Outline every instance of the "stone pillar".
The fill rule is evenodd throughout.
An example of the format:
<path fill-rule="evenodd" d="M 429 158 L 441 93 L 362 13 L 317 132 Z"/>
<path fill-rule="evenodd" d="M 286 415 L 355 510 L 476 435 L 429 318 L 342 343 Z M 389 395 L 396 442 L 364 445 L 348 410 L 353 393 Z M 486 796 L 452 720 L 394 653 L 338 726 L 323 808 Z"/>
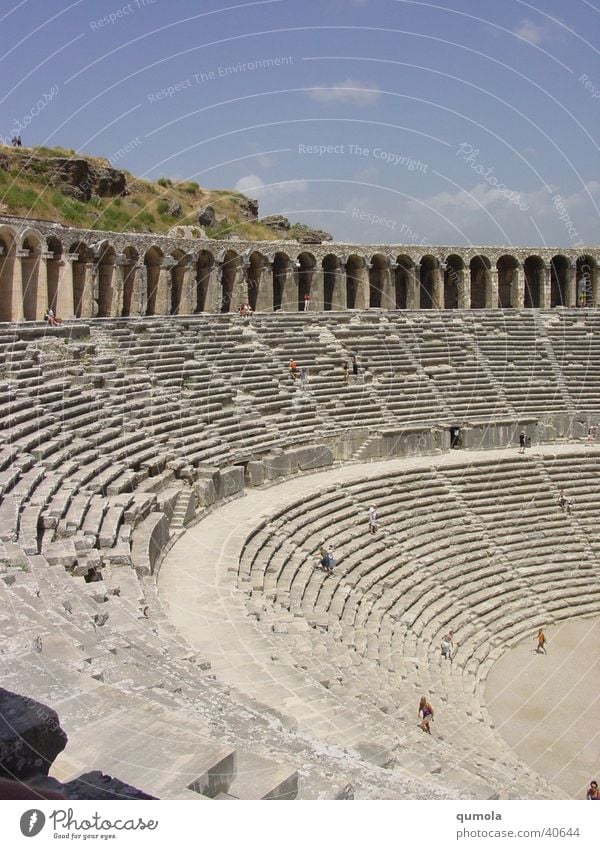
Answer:
<path fill-rule="evenodd" d="M 78 260 L 78 254 L 66 254 L 60 262 L 60 266 L 58 278 L 56 312 L 57 316 L 66 319 L 70 319 L 74 317 L 75 308 L 74 305 L 74 294 L 73 263 Z"/>
<path fill-rule="evenodd" d="M 243 260 L 238 262 L 236 267 L 231 297 L 232 301 L 229 307 L 229 312 L 237 312 L 240 304 L 244 304 L 248 302 L 248 272 L 250 265 L 249 260 Z"/>
<path fill-rule="evenodd" d="M 497 309 L 498 307 L 499 290 L 498 273 L 497 267 L 484 271 L 486 282 L 486 295 L 485 302 L 486 309 Z"/>
<path fill-rule="evenodd" d="M 355 304 L 355 309 L 365 310 L 370 306 L 370 294 L 369 265 L 366 261 L 363 261 L 363 266 L 359 269 L 357 282 Z"/>
<path fill-rule="evenodd" d="M 37 279 L 36 302 L 35 319 L 39 321 L 43 320 L 45 314 L 49 307 L 48 294 L 48 269 L 47 265 L 49 259 L 53 259 L 54 255 L 52 252 L 42 252 L 39 256 L 37 264 Z"/>
<path fill-rule="evenodd" d="M 99 279 L 99 267 L 93 262 L 88 262 L 85 266 L 85 280 L 82 300 L 81 315 L 82 318 L 94 318 L 98 313 Z"/>
<path fill-rule="evenodd" d="M 463 268 L 456 271 L 455 272 L 458 278 L 458 305 L 459 309 L 470 309 L 471 305 L 471 291 L 469 275 L 467 273 L 466 269 Z"/>
<path fill-rule="evenodd" d="M 599 286 L 599 279 L 598 266 L 596 265 L 590 268 L 591 282 L 591 305 L 596 308 L 599 304 L 599 298 L 600 298 L 598 290 Z"/>
<path fill-rule="evenodd" d="M 420 263 L 417 263 L 407 270 L 407 292 L 406 296 L 407 300 L 407 310 L 420 310 Z"/>
<path fill-rule="evenodd" d="M 445 263 L 438 262 L 438 265 L 434 268 L 433 273 L 432 302 L 432 309 L 444 309 L 444 279 Z"/>
<path fill-rule="evenodd" d="M 540 296 L 540 308 L 549 308 L 551 305 L 551 263 L 545 263 L 542 272 L 542 277 L 539 294 Z"/>
<path fill-rule="evenodd" d="M 298 312 L 298 270 L 301 263 L 293 261 L 289 261 L 283 278 L 284 282 L 282 287 L 281 306 L 281 310 L 287 312 Z"/>
<path fill-rule="evenodd" d="M 183 267 L 184 269 L 182 283 L 181 295 L 178 312 L 179 315 L 187 315 L 193 313 L 196 305 L 196 292 L 197 288 L 196 275 L 196 270 L 198 257 L 193 254 L 187 254 L 184 260 Z"/>
<path fill-rule="evenodd" d="M 519 266 L 513 270 L 513 275 L 511 283 L 511 305 L 513 308 L 522 309 L 524 308 L 525 293 L 525 284 L 524 271 L 522 266 Z"/>
<path fill-rule="evenodd" d="M 394 269 L 398 266 L 394 261 L 393 265 L 389 260 L 381 273 L 380 282 L 381 294 L 380 298 L 381 308 L 386 310 L 395 309 L 395 287 L 393 284 L 394 276 L 392 268 Z"/>
<path fill-rule="evenodd" d="M 563 296 L 565 300 L 565 306 L 570 307 L 575 307 L 577 303 L 576 268 L 576 263 L 571 263 L 567 269 L 566 280 L 566 291 Z"/>
<path fill-rule="evenodd" d="M 262 312 L 272 312 L 274 307 L 273 292 L 273 277 L 274 263 L 266 261 L 262 266 L 259 273 L 258 288 L 256 304 L 256 310 Z"/>
<path fill-rule="evenodd" d="M 29 258 L 29 251 L 25 250 L 17 250 L 13 267 L 13 278 L 11 304 L 11 321 L 22 322 L 24 319 L 24 298 L 23 275 L 23 260 Z"/>
<path fill-rule="evenodd" d="M 171 275 L 171 269 L 175 263 L 175 259 L 171 256 L 167 256 L 160 262 L 154 311 L 154 315 L 159 316 L 169 315 Z"/>
<path fill-rule="evenodd" d="M 220 313 L 221 309 L 221 304 L 222 294 L 221 287 L 222 265 L 221 263 L 216 262 L 211 268 L 208 277 L 208 284 L 205 302 L 205 312 Z"/>
<path fill-rule="evenodd" d="M 347 310 L 347 292 L 345 282 L 345 272 L 339 259 L 338 258 L 334 274 L 334 283 L 332 297 L 332 310 Z"/>
<path fill-rule="evenodd" d="M 310 291 L 311 303 L 310 307 L 311 311 L 324 311 L 324 273 L 317 263 L 311 271 L 310 286 Z"/>
<path fill-rule="evenodd" d="M 145 316 L 147 300 L 147 279 L 146 268 L 144 264 L 136 264 L 132 273 L 133 273 L 133 279 L 130 317 Z"/>
<path fill-rule="evenodd" d="M 116 254 L 113 270 L 111 292 L 111 296 L 110 317 L 120 317 L 123 309 L 124 281 L 124 267 L 127 261 L 126 254 Z"/>

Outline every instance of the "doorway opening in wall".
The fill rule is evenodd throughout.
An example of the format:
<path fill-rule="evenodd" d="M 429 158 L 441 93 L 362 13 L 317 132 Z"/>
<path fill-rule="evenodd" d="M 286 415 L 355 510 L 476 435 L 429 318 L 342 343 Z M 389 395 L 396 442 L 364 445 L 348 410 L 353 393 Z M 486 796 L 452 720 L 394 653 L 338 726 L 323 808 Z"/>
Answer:
<path fill-rule="evenodd" d="M 462 447 L 462 443 L 461 430 L 459 426 L 450 427 L 450 449 L 459 449 Z"/>

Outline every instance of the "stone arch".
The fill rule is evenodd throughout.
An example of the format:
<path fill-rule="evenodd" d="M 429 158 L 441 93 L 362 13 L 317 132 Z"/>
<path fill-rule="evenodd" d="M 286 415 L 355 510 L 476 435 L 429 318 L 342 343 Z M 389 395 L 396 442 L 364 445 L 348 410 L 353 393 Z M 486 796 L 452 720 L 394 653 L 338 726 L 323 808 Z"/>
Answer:
<path fill-rule="evenodd" d="M 597 282 L 596 267 L 596 261 L 592 256 L 586 254 L 578 257 L 576 263 L 576 305 L 582 307 L 591 306 L 597 302 L 596 291 Z"/>
<path fill-rule="evenodd" d="M 20 319 L 22 306 L 21 301 L 21 294 L 15 278 L 15 270 L 17 238 L 15 231 L 8 227 L 0 226 L 0 321 L 14 321 Z"/>
<path fill-rule="evenodd" d="M 397 263 L 394 276 L 395 302 L 396 309 L 407 309 L 410 301 L 409 294 L 411 290 L 411 282 L 414 277 L 414 265 L 410 256 L 406 255 L 399 255 L 396 260 Z"/>
<path fill-rule="evenodd" d="M 346 299 L 348 309 L 356 309 L 359 298 L 359 290 L 362 280 L 363 270 L 365 266 L 364 259 L 356 254 L 353 254 L 348 257 L 346 264 Z"/>
<path fill-rule="evenodd" d="M 487 295 L 490 282 L 490 275 L 491 263 L 487 256 L 477 255 L 471 259 L 469 264 L 470 276 L 470 296 L 471 308 L 478 309 L 485 309 L 488 303 Z"/>
<path fill-rule="evenodd" d="M 144 264 L 146 271 L 147 290 L 145 316 L 151 316 L 157 314 L 159 291 L 160 270 L 164 259 L 164 254 L 162 250 L 156 246 L 152 246 L 145 252 L 144 259 Z"/>
<path fill-rule="evenodd" d="M 551 279 L 551 284 L 550 303 L 551 307 L 562 306 L 568 305 L 567 291 L 569 274 L 571 266 L 570 260 L 565 256 L 560 254 L 553 256 L 550 263 Z"/>
<path fill-rule="evenodd" d="M 124 258 L 122 267 L 123 285 L 123 298 L 121 312 L 121 316 L 126 317 L 130 316 L 134 310 L 134 297 L 135 289 L 136 271 L 139 261 L 139 253 L 134 247 L 129 246 L 124 249 L 123 254 Z"/>
<path fill-rule="evenodd" d="M 323 283 L 323 306 L 325 311 L 329 311 L 333 309 L 339 308 L 336 302 L 337 285 L 340 268 L 339 260 L 337 256 L 333 254 L 327 254 L 323 259 L 322 263 Z"/>
<path fill-rule="evenodd" d="M 436 276 L 439 272 L 438 260 L 433 255 L 426 255 L 421 258 L 420 265 L 420 277 L 419 281 L 420 289 L 420 309 L 431 309 L 436 307 L 435 298 L 435 290 Z"/>
<path fill-rule="evenodd" d="M 116 258 L 116 253 L 114 247 L 107 243 L 103 243 L 98 257 L 97 266 L 97 291 L 98 295 L 97 304 L 97 317 L 111 317 L 113 314 L 113 303 L 115 292 L 114 281 Z"/>
<path fill-rule="evenodd" d="M 545 262 L 539 255 L 533 255 L 526 258 L 523 266 L 524 276 L 524 308 L 539 308 L 543 299 L 543 291 L 545 276 Z"/>
<path fill-rule="evenodd" d="M 273 259 L 273 310 L 278 311 L 288 309 L 289 295 L 287 291 L 290 267 L 290 260 L 288 256 L 281 252 L 277 252 Z M 294 298 L 295 304 L 298 298 Z"/>
<path fill-rule="evenodd" d="M 375 308 L 380 308 L 385 305 L 387 290 L 387 282 L 389 274 L 389 263 L 387 257 L 381 254 L 373 254 L 369 268 L 369 306 Z"/>
<path fill-rule="evenodd" d="M 169 315 L 180 315 L 185 275 L 188 262 L 188 256 L 185 251 L 178 249 L 174 249 L 171 254 L 173 260 L 173 264 L 170 270 L 170 279 L 168 305 L 168 311 Z"/>
<path fill-rule="evenodd" d="M 215 259 L 212 253 L 207 250 L 201 250 L 198 255 L 196 266 L 196 279 L 194 312 L 198 313 L 217 308 L 217 304 L 209 304 L 210 281 L 215 269 Z"/>
<path fill-rule="evenodd" d="M 222 262 L 221 285 L 220 312 L 225 313 L 231 312 L 235 307 L 233 302 L 235 291 L 235 284 L 241 261 L 240 257 L 234 250 L 228 250 L 225 254 Z"/>
<path fill-rule="evenodd" d="M 54 236 L 48 237 L 47 246 L 49 255 L 47 259 L 47 300 L 48 306 L 52 308 L 55 314 L 58 314 L 58 291 L 60 274 L 62 261 L 63 247 L 59 239 Z"/>
<path fill-rule="evenodd" d="M 312 253 L 306 252 L 301 252 L 298 257 L 297 273 L 298 283 L 298 310 L 303 310 L 305 295 L 309 295 L 312 301 L 316 301 L 314 286 L 315 273 L 317 266 L 317 262 L 315 257 Z M 320 304 L 313 304 L 313 309 L 320 306 Z"/>
<path fill-rule="evenodd" d="M 265 256 L 257 250 L 250 254 L 248 268 L 247 302 L 251 307 L 253 311 L 256 311 L 261 286 L 267 284 L 264 282 L 264 269 L 268 266 L 268 262 Z"/>
<path fill-rule="evenodd" d="M 502 255 L 498 260 L 496 265 L 498 274 L 498 308 L 511 308 L 517 305 L 518 299 L 517 285 L 520 265 L 519 260 L 512 255 Z"/>
<path fill-rule="evenodd" d="M 43 318 L 47 295 L 47 291 L 41 291 L 45 286 L 45 281 L 40 281 L 40 272 L 41 258 L 44 247 L 40 234 L 33 230 L 29 230 L 21 237 L 21 267 L 23 298 L 23 316 L 25 320 L 38 320 Z"/>
<path fill-rule="evenodd" d="M 83 242 L 72 243 L 69 249 L 69 253 L 75 257 L 72 268 L 73 284 L 73 297 L 74 313 L 75 317 L 80 318 L 84 317 L 85 311 L 86 265 L 92 261 L 89 247 Z"/>
<path fill-rule="evenodd" d="M 443 285 L 444 293 L 444 309 L 456 309 L 462 306 L 462 293 L 465 269 L 464 258 L 456 254 L 452 254 L 447 257 L 444 270 L 444 281 Z"/>

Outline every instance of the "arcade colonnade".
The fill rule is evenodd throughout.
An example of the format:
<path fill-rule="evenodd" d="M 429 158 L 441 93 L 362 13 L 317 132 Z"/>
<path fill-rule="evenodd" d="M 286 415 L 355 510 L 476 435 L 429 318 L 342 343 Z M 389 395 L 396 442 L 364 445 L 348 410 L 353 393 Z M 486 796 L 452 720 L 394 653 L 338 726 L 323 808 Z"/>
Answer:
<path fill-rule="evenodd" d="M 308 294 L 312 310 L 380 309 L 475 309 L 598 306 L 600 249 L 587 249 L 582 253 L 569 249 L 523 249 L 368 246 L 332 244 L 305 246 L 290 242 L 252 242 L 172 239 L 162 236 L 82 231 L 38 221 L 39 226 L 19 226 L 14 219 L 0 220 L 0 321 L 40 320 L 50 305 L 59 316 L 84 318 L 224 313 L 236 310 L 243 302 L 260 311 L 300 311 Z"/>

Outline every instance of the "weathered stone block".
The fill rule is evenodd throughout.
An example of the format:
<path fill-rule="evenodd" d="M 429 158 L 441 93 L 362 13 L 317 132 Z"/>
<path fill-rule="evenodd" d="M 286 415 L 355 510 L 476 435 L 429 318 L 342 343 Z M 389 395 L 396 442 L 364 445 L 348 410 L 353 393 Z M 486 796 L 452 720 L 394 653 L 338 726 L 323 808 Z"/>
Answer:
<path fill-rule="evenodd" d="M 219 500 L 225 498 L 230 497 L 244 490 L 244 468 L 241 466 L 234 466 L 228 468 L 222 469 L 220 473 L 217 492 L 217 496 Z"/>
<path fill-rule="evenodd" d="M 36 775 L 47 775 L 51 765 L 59 753 L 65 748 L 67 741 L 66 733 L 61 729 L 56 712 L 42 703 L 0 688 L 0 776 L 9 779 L 26 780 Z"/>

